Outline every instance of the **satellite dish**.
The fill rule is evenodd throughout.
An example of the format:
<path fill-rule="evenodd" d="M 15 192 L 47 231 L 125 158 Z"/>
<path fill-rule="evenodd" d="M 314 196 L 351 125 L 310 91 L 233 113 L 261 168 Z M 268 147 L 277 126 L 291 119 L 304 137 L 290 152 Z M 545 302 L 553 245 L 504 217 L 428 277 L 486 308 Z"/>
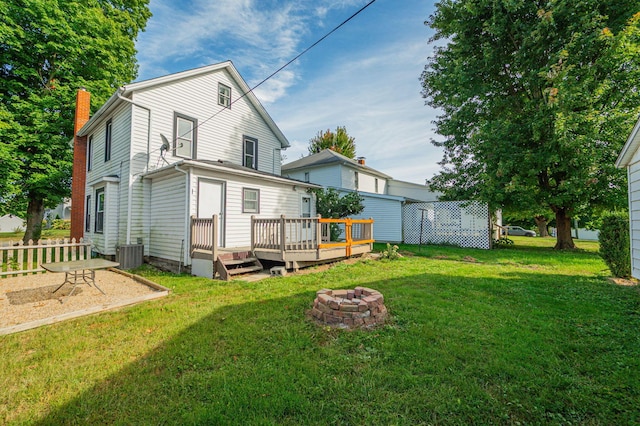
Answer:
<path fill-rule="evenodd" d="M 163 142 L 160 148 L 161 153 L 165 151 L 169 151 L 170 150 L 170 146 L 169 142 L 166 137 L 162 134 L 160 134 L 162 141 Z"/>

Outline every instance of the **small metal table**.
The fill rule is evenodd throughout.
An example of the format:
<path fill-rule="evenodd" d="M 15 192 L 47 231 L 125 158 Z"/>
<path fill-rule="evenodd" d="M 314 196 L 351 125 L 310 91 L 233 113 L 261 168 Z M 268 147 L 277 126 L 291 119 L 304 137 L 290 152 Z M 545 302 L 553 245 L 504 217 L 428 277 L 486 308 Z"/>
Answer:
<path fill-rule="evenodd" d="M 78 284 L 83 282 L 91 286 L 92 285 L 105 295 L 104 291 L 97 286 L 95 282 L 95 270 L 119 266 L 119 263 L 110 261 L 103 259 L 95 258 L 97 259 L 89 259 L 64 262 L 44 263 L 40 265 L 49 272 L 65 272 L 65 280 L 53 293 L 57 292 L 61 288 L 67 283 L 73 284 L 73 288 L 67 297 L 70 297 Z"/>

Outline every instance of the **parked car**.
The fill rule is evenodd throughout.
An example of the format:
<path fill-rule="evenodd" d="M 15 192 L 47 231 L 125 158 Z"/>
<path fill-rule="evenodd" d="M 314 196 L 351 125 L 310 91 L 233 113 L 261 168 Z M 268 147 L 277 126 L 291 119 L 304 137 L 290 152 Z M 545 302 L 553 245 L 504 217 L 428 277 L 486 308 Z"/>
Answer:
<path fill-rule="evenodd" d="M 506 226 L 504 231 L 503 229 L 503 235 L 506 235 L 508 232 L 508 235 L 517 236 L 523 236 L 532 237 L 536 236 L 536 232 L 532 230 L 527 230 L 521 227 L 517 226 Z"/>

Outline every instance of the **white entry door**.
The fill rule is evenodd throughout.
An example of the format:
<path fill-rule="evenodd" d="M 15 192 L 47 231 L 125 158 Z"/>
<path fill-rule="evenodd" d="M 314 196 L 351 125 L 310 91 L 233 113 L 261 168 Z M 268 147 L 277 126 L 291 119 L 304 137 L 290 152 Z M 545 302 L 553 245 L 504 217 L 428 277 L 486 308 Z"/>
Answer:
<path fill-rule="evenodd" d="M 198 218 L 211 218 L 214 214 L 218 216 L 218 247 L 224 247 L 224 224 L 225 220 L 224 211 L 224 183 L 209 180 L 199 179 L 198 182 L 198 207 L 197 214 Z"/>

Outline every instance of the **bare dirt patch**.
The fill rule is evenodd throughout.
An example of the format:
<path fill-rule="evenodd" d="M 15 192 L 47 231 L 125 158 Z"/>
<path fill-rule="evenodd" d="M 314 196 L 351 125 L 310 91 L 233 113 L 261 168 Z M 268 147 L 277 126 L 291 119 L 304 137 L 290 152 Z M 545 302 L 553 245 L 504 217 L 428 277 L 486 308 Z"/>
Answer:
<path fill-rule="evenodd" d="M 0 335 L 28 329 L 41 325 L 53 323 L 67 319 L 111 309 L 167 295 L 168 289 L 131 274 L 114 270 L 101 270 L 95 272 L 95 284 L 106 293 L 101 293 L 97 288 L 84 282 L 79 283 L 71 296 L 69 297 L 73 284 L 67 283 L 55 293 L 53 293 L 65 279 L 64 274 L 48 273 L 0 279 Z"/>
<path fill-rule="evenodd" d="M 638 286 L 639 284 L 638 280 L 632 279 L 619 278 L 613 277 L 609 277 L 608 280 L 614 284 L 618 285 L 627 286 Z"/>

